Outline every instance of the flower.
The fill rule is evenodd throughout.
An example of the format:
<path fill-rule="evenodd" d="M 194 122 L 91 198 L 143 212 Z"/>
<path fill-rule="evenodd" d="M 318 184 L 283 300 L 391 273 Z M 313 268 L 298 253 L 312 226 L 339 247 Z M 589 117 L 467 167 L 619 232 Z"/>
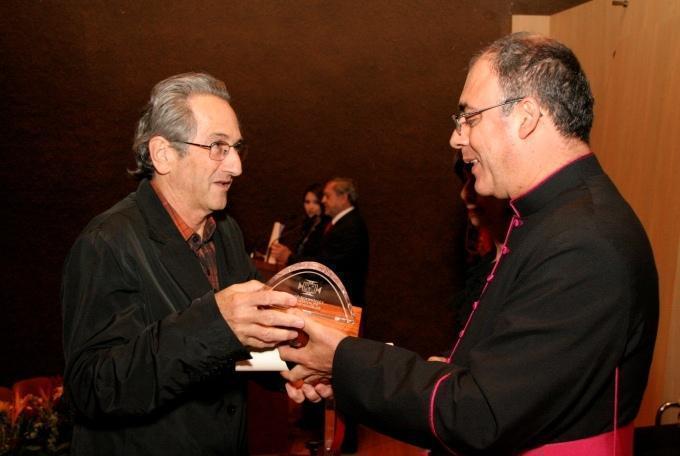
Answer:
<path fill-rule="evenodd" d="M 0 456 L 19 455 L 67 455 L 70 442 L 71 424 L 62 401 L 63 390 L 61 377 L 38 377 L 17 382 L 10 391 L 0 398 Z"/>

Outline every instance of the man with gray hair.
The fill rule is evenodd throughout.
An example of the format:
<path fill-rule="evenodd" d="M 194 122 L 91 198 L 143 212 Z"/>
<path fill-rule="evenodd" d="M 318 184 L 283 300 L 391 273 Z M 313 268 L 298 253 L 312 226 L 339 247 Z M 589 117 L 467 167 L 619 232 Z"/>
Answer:
<path fill-rule="evenodd" d="M 245 383 L 235 372 L 235 362 L 249 358 L 249 348 L 272 347 L 297 335 L 291 328 L 302 328 L 302 319 L 270 308 L 295 306 L 295 299 L 284 293 L 265 290 L 244 248 L 242 235 L 236 222 L 224 212 L 229 188 L 242 171 L 243 142 L 239 124 L 224 83 L 207 74 L 189 73 L 170 77 L 156 85 L 136 130 L 135 146 L 137 169 L 132 172 L 140 181 L 137 191 L 93 219 L 79 236 L 66 259 L 62 285 L 66 394 L 76 415 L 71 455 L 133 455 L 246 454 Z"/>
<path fill-rule="evenodd" d="M 588 82 L 573 52 L 555 40 L 535 35 L 515 34 L 497 40 L 473 60 L 460 98 L 450 143 L 471 167 L 477 193 L 509 199 L 513 214 L 500 254 L 445 362 L 428 362 L 411 351 L 377 342 L 345 336 L 308 320 L 304 329 L 311 338 L 303 349 L 280 349 L 283 358 L 300 364 L 283 375 L 292 382 L 306 380 L 300 389 L 286 385 L 291 398 L 316 400 L 334 394 L 338 409 L 381 431 L 424 447 L 455 454 L 632 456 L 633 421 L 640 407 L 653 352 L 658 318 L 658 280 L 650 243 L 639 220 L 601 167 L 588 144 L 593 114 L 593 101 Z M 317 381 L 331 377 L 329 385 Z"/>
<path fill-rule="evenodd" d="M 353 304 L 365 308 L 365 298 L 364 293 L 368 266 L 369 244 L 368 230 L 357 206 L 358 194 L 354 181 L 349 178 L 337 177 L 328 181 L 325 185 L 322 198 L 325 214 L 331 217 L 331 221 L 326 227 L 326 232 L 322 240 L 318 261 L 327 265 L 336 272 L 346 286 Z"/>

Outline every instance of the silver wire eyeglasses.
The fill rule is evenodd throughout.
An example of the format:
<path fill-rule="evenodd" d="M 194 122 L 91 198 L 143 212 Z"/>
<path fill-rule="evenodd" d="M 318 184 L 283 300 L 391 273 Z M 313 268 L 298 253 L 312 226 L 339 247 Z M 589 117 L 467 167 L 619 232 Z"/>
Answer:
<path fill-rule="evenodd" d="M 467 123 L 470 127 L 475 126 L 466 121 L 469 118 L 478 115 L 488 110 L 499 107 L 504 106 L 508 104 L 515 103 L 527 97 L 523 96 L 519 97 L 508 99 L 498 104 L 478 110 L 470 112 L 464 112 L 452 115 L 452 119 L 454 122 L 454 126 L 457 133 L 460 134 L 462 133 L 462 128 L 463 124 Z"/>
<path fill-rule="evenodd" d="M 205 149 L 209 151 L 209 158 L 216 161 L 223 161 L 228 155 L 232 148 L 236 152 L 241 160 L 242 161 L 247 157 L 247 148 L 244 140 L 240 140 L 233 144 L 229 144 L 224 141 L 219 140 L 207 145 L 184 141 L 176 141 L 183 144 L 196 146 Z"/>

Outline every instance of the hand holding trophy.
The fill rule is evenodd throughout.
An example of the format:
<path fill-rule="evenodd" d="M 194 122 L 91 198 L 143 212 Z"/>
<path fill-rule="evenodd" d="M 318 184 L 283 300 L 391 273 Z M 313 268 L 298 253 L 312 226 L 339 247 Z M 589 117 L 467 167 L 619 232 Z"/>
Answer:
<path fill-rule="evenodd" d="M 300 262 L 285 268 L 277 273 L 267 284 L 271 290 L 282 291 L 297 296 L 297 307 L 302 313 L 331 328 L 337 329 L 348 335 L 357 336 L 361 317 L 361 309 L 351 305 L 346 289 L 336 274 L 329 268 L 317 262 Z M 307 344 L 308 336 L 304 332 L 300 331 L 300 336 L 288 344 L 295 348 L 299 348 Z"/>

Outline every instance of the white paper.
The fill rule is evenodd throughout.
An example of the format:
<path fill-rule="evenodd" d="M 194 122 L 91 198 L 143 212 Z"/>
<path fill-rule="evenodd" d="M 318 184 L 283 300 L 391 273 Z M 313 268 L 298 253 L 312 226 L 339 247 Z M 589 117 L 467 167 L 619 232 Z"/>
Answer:
<path fill-rule="evenodd" d="M 285 226 L 278 221 L 274 223 L 268 245 L 267 254 L 267 262 L 271 264 L 276 264 L 276 259 L 269 255 L 270 249 L 272 244 L 277 241 L 281 236 L 282 232 Z"/>
<path fill-rule="evenodd" d="M 264 351 L 255 351 L 251 352 L 252 359 L 240 361 L 236 363 L 235 371 L 285 371 L 289 370 L 287 364 L 280 357 L 278 349 L 277 348 Z"/>

